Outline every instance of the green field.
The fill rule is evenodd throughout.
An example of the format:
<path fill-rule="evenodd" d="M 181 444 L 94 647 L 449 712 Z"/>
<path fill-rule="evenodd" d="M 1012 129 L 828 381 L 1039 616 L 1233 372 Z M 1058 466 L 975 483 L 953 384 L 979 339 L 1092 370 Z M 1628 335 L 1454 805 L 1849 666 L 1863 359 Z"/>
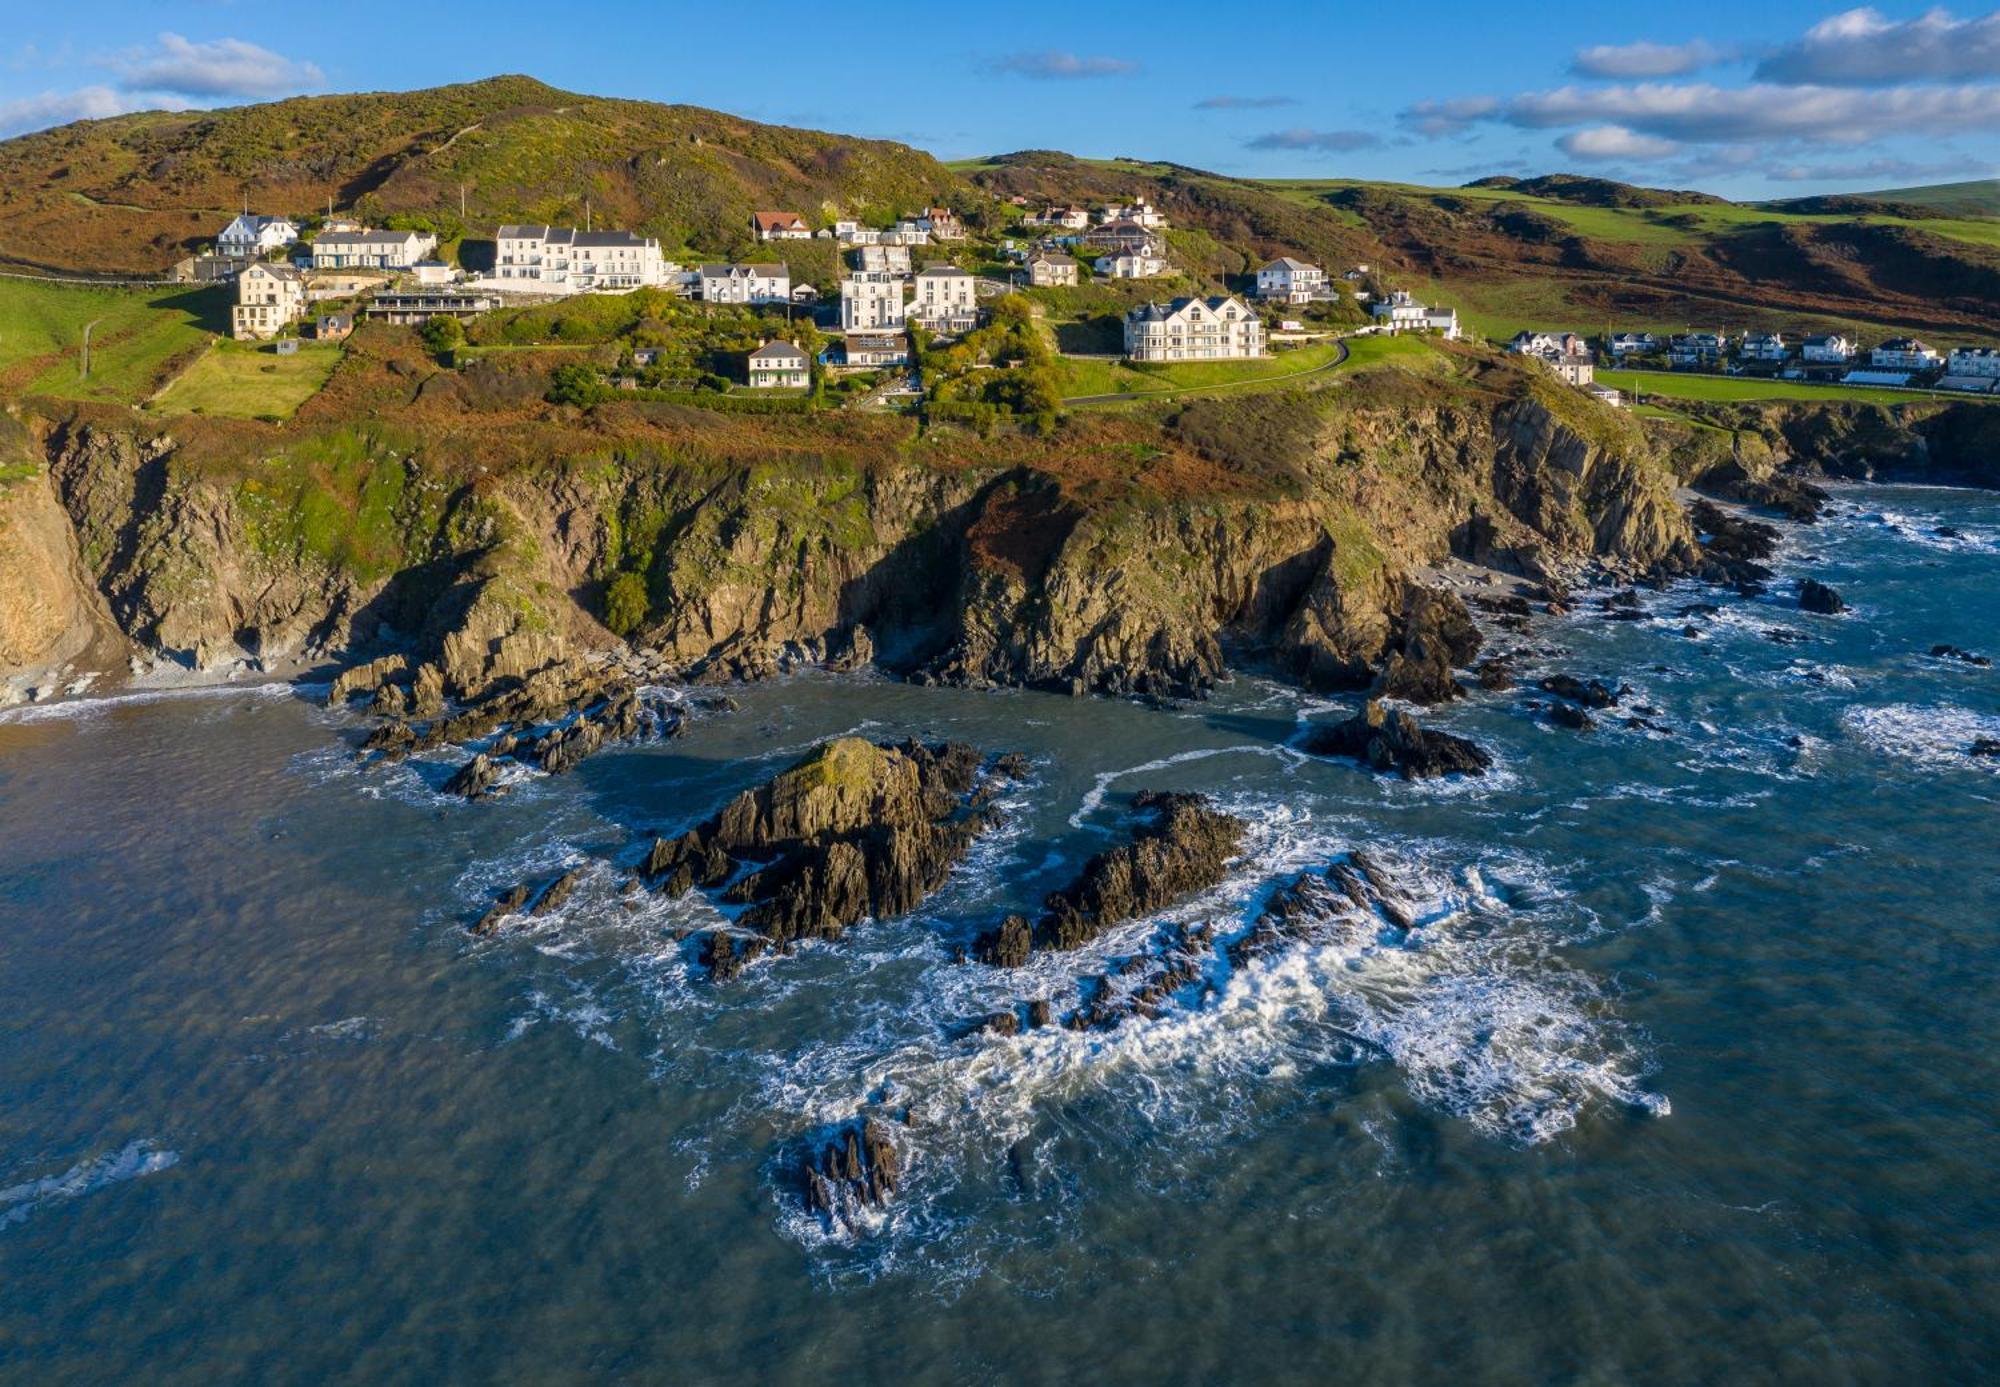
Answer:
<path fill-rule="evenodd" d="M 219 341 L 154 398 L 151 407 L 166 415 L 199 414 L 239 418 L 288 419 L 323 386 L 343 355 L 339 344 L 302 342 L 296 355 L 277 356 L 269 345 Z"/>
<path fill-rule="evenodd" d="M 1168 396 L 1189 391 L 1281 382 L 1317 371 L 1334 361 L 1340 353 L 1337 344 L 1330 343 L 1283 352 L 1266 360 L 1134 365 L 1121 361 L 1087 360 L 1068 357 L 1058 358 L 1058 371 L 1065 400 L 1112 394 L 1153 394 Z"/>
<path fill-rule="evenodd" d="M 1843 386 L 1682 373 L 1620 370 L 1598 370 L 1596 380 L 1632 395 L 1704 402 L 1736 402 L 1776 400 L 1894 404 L 1920 399 L 1975 399 L 1979 397 L 1899 389 Z"/>
<path fill-rule="evenodd" d="M 192 357 L 215 335 L 227 330 L 227 290 L 213 288 L 118 289 L 19 279 L 0 279 L 0 383 L 21 392 L 135 404 L 151 395 L 181 361 Z M 82 349 L 86 328 L 90 338 L 89 374 L 84 374 Z"/>

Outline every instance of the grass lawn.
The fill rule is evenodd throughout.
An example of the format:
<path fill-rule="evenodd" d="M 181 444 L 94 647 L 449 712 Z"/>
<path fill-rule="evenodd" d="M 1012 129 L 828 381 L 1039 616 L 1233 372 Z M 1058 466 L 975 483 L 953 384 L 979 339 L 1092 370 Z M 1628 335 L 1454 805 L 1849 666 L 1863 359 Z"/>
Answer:
<path fill-rule="evenodd" d="M 164 415 L 200 414 L 240 418 L 288 419 L 323 386 L 342 356 L 340 344 L 302 342 L 297 355 L 279 356 L 268 345 L 219 341 L 152 400 L 151 407 Z"/>
<path fill-rule="evenodd" d="M 1709 375 L 1619 370 L 1598 370 L 1596 380 L 1628 393 L 1702 402 L 1733 402 L 1770 400 L 1841 401 L 1895 405 L 1921 399 L 1968 399 L 1977 401 L 1979 397 L 1934 392 L 1818 384 L 1790 381 L 1749 379 Z"/>
<path fill-rule="evenodd" d="M 1125 393 L 1169 395 L 1189 391 L 1287 380 L 1328 365 L 1340 354 L 1337 344 L 1331 343 L 1282 352 L 1268 359 L 1134 365 L 1125 362 L 1060 358 L 1059 367 L 1065 399 Z"/>
<path fill-rule="evenodd" d="M 0 278 L 0 388 L 77 399 L 137 403 L 153 393 L 179 363 L 198 353 L 212 336 L 227 331 L 228 291 L 222 288 L 163 287 L 156 289 L 106 288 Z M 81 350 L 86 327 L 90 330 L 90 375 L 83 375 Z"/>

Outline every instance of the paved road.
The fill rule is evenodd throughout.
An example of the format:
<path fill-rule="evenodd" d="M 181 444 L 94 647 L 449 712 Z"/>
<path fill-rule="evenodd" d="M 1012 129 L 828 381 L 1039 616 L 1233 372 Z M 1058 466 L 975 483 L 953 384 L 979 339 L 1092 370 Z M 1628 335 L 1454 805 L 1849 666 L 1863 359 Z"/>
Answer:
<path fill-rule="evenodd" d="M 1333 358 L 1316 366 L 1282 375 L 1257 378 L 1208 386 L 1168 387 L 1152 390 L 1115 393 L 1065 398 L 1061 403 L 1066 406 L 1132 401 L 1204 393 L 1255 386 L 1263 386 L 1301 379 L 1335 369 L 1346 362 L 1350 352 L 1344 339 L 1337 339 L 1338 354 Z"/>

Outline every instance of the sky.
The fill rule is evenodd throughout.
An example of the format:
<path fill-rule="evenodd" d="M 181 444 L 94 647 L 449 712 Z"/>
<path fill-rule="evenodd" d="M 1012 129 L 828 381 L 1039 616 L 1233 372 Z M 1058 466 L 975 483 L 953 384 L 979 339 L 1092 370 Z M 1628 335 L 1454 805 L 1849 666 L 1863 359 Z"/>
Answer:
<path fill-rule="evenodd" d="M 76 0 L 68 5 L 17 6 L 0 34 L 0 137 L 119 111 L 232 105 L 304 93 L 405 89 L 521 72 L 571 91 L 705 105 L 763 121 L 902 140 L 949 159 L 1031 148 L 1166 160 L 1243 176 L 1350 177 L 1452 185 L 1485 175 L 1575 172 L 1747 198 L 1872 189 L 2000 175 L 2000 10 L 1768 1 L 1663 5 L 1432 3 L 1344 0 L 1255 6 L 1156 0 L 1142 6 L 861 6 L 764 0 L 746 10 L 710 3 L 516 3 L 382 8 L 380 22 L 315 23 L 322 6 L 219 0 Z"/>

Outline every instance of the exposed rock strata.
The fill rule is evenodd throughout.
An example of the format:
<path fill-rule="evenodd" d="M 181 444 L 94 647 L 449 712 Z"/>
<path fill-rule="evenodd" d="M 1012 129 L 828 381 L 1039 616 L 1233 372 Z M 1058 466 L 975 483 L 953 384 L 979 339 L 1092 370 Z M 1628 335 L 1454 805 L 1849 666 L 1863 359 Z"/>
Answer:
<path fill-rule="evenodd" d="M 1491 755 L 1471 740 L 1421 727 L 1411 715 L 1370 698 L 1359 713 L 1339 723 L 1313 727 L 1302 746 L 1308 754 L 1356 759 L 1379 773 L 1396 772 L 1406 779 L 1425 779 L 1453 773 L 1480 775 L 1491 767 Z"/>

